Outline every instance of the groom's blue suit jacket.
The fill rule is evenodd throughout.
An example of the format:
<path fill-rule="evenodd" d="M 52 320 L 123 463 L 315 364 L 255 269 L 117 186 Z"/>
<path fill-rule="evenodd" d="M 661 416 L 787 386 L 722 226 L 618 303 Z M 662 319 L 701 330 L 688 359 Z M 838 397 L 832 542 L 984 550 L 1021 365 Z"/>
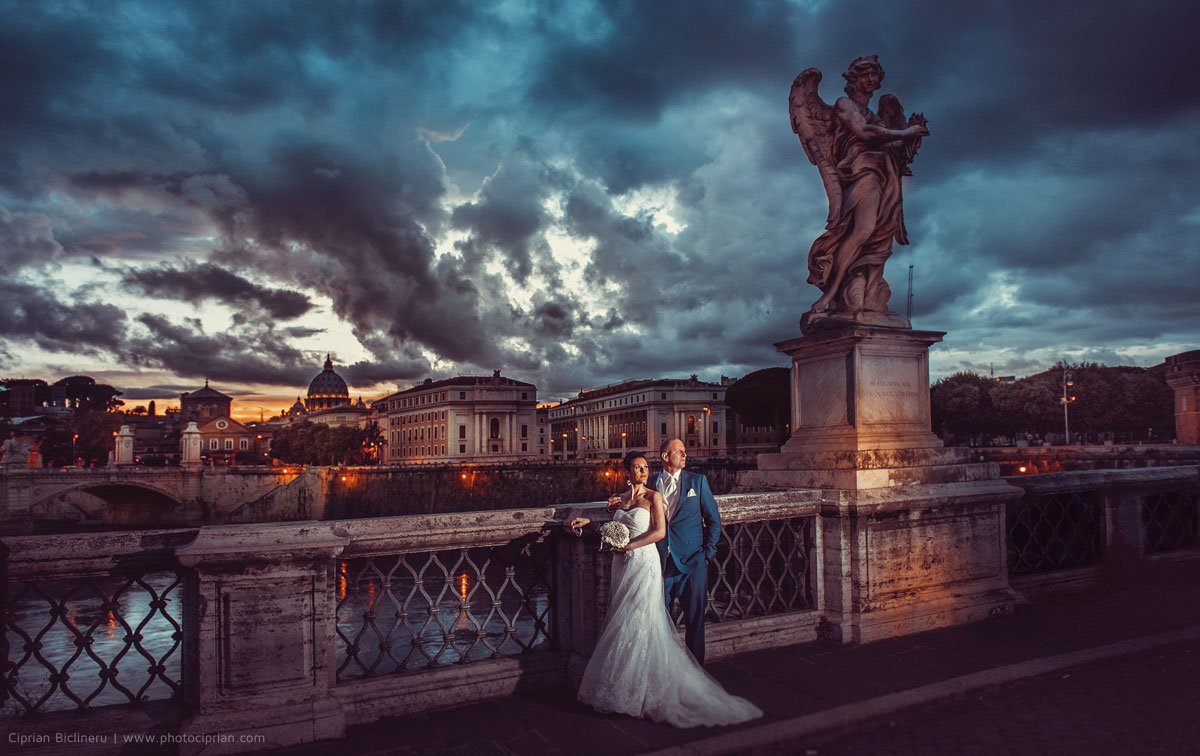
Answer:
<path fill-rule="evenodd" d="M 681 470 L 679 503 L 668 524 L 666 537 L 656 543 L 665 566 L 667 559 L 672 559 L 680 572 L 689 573 L 705 568 L 706 560 L 715 556 L 721 527 L 717 504 L 705 476 Z M 661 472 L 648 481 L 651 488 L 658 491 L 658 479 L 666 474 Z"/>

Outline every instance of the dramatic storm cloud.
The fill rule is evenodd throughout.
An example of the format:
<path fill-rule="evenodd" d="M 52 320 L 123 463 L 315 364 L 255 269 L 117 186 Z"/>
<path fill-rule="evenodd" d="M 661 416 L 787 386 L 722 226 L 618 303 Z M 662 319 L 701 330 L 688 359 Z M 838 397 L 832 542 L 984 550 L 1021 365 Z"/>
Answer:
<path fill-rule="evenodd" d="M 897 246 L 887 268 L 895 311 L 905 312 L 907 274 L 913 266 L 913 327 L 948 332 L 930 358 L 935 375 L 968 368 L 1024 375 L 1064 359 L 1147 365 L 1199 345 L 1200 77 L 1191 42 L 1200 14 L 1192 5 L 1149 1 L 1109 10 L 1102 4 L 813 1 L 778 2 L 196 2 L 34 3 L 0 2 L 0 258 L 7 272 L 0 301 L 0 372 L 15 375 L 95 374 L 141 398 L 210 380 L 220 389 L 267 404 L 301 393 L 328 353 L 365 399 L 423 378 L 502 369 L 552 399 L 623 378 L 699 375 L 710 380 L 783 363 L 771 344 L 798 335 L 797 321 L 820 293 L 806 282 L 806 250 L 823 227 L 828 205 L 819 178 L 789 126 L 785 100 L 794 75 L 813 65 L 825 73 L 820 94 L 831 104 L 841 93 L 841 74 L 854 57 L 877 53 L 887 73 L 882 87 L 928 117 L 930 129 L 904 188 L 910 246 Z"/>

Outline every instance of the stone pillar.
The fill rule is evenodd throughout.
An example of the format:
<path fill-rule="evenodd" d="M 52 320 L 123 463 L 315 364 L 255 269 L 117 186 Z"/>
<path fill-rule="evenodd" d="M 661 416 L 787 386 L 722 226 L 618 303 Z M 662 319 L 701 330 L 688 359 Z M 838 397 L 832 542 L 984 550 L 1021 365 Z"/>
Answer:
<path fill-rule="evenodd" d="M 133 464 L 134 460 L 133 448 L 134 444 L 133 432 L 128 425 L 122 425 L 116 437 L 115 454 L 115 463 L 118 465 L 129 465 Z"/>
<path fill-rule="evenodd" d="M 818 536 L 820 566 L 817 590 L 823 614 L 836 637 L 846 642 L 864 642 L 985 618 L 990 612 L 1011 610 L 1015 597 L 1008 586 L 1005 517 L 1007 503 L 1023 493 L 999 479 L 999 465 L 974 462 L 970 449 L 946 449 L 930 430 L 928 350 L 944 333 L 849 324 L 775 345 L 792 358 L 792 434 L 781 453 L 758 455 L 758 470 L 739 473 L 739 489 L 820 489 L 822 502 Z"/>
<path fill-rule="evenodd" d="M 185 605 L 184 694 L 195 713 L 179 726 L 184 736 L 218 735 L 231 741 L 180 749 L 182 753 L 218 754 L 246 749 L 235 741 L 240 733 L 266 736 L 256 749 L 267 749 L 345 736 L 345 716 L 340 704 L 331 694 L 334 684 L 335 614 L 332 563 L 350 540 L 334 534 L 328 525 L 286 523 L 255 526 L 218 526 L 202 528 L 194 542 L 176 551 L 181 564 L 194 570 L 188 581 Z"/>
<path fill-rule="evenodd" d="M 185 468 L 196 468 L 201 465 L 202 445 L 202 439 L 201 434 L 195 422 L 189 422 L 182 434 L 181 445 L 181 465 Z"/>
<path fill-rule="evenodd" d="M 1179 444 L 1200 444 L 1200 349 L 1168 357 L 1165 362 L 1167 367 L 1166 381 L 1175 393 L 1175 407 L 1176 439 Z"/>

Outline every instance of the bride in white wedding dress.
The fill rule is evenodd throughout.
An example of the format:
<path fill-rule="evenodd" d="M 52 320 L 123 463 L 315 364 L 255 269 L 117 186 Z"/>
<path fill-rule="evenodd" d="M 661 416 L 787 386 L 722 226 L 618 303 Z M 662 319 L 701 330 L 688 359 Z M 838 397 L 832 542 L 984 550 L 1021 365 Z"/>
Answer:
<path fill-rule="evenodd" d="M 577 698 L 602 712 L 615 712 L 662 722 L 678 727 L 717 726 L 743 722 L 761 716 L 763 712 L 746 699 L 729 694 L 695 660 L 678 635 L 665 606 L 660 555 L 654 544 L 666 535 L 665 503 L 661 494 L 646 487 L 650 468 L 644 456 L 632 453 L 623 461 L 631 483 L 612 519 L 629 527 L 630 541 L 626 547 L 613 550 L 611 597 L 605 624 L 584 673 Z M 569 525 L 577 533 L 591 521 L 586 518 L 575 518 Z"/>

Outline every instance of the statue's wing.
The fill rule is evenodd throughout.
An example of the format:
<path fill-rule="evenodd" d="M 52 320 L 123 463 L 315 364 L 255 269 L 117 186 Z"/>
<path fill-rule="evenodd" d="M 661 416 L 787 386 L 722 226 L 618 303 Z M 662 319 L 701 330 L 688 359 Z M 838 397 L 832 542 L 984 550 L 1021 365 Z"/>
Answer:
<path fill-rule="evenodd" d="M 809 68 L 798 75 L 792 84 L 789 96 L 789 107 L 792 129 L 799 137 L 809 161 L 818 167 L 829 199 L 829 214 L 827 220 L 827 228 L 832 227 L 841 216 L 842 191 L 833 157 L 833 139 L 831 115 L 832 109 L 820 98 L 817 88 L 822 76 L 817 68 Z"/>
<path fill-rule="evenodd" d="M 877 113 L 882 125 L 886 128 L 897 130 L 902 130 L 909 126 L 917 123 L 924 124 L 925 120 L 922 114 L 916 113 L 906 120 L 901 103 L 894 94 L 884 94 L 880 99 Z M 894 156 L 898 165 L 901 175 L 908 176 L 913 175 L 908 167 L 913 161 L 921 142 L 920 137 L 911 139 L 894 141 L 888 144 L 887 148 Z"/>

